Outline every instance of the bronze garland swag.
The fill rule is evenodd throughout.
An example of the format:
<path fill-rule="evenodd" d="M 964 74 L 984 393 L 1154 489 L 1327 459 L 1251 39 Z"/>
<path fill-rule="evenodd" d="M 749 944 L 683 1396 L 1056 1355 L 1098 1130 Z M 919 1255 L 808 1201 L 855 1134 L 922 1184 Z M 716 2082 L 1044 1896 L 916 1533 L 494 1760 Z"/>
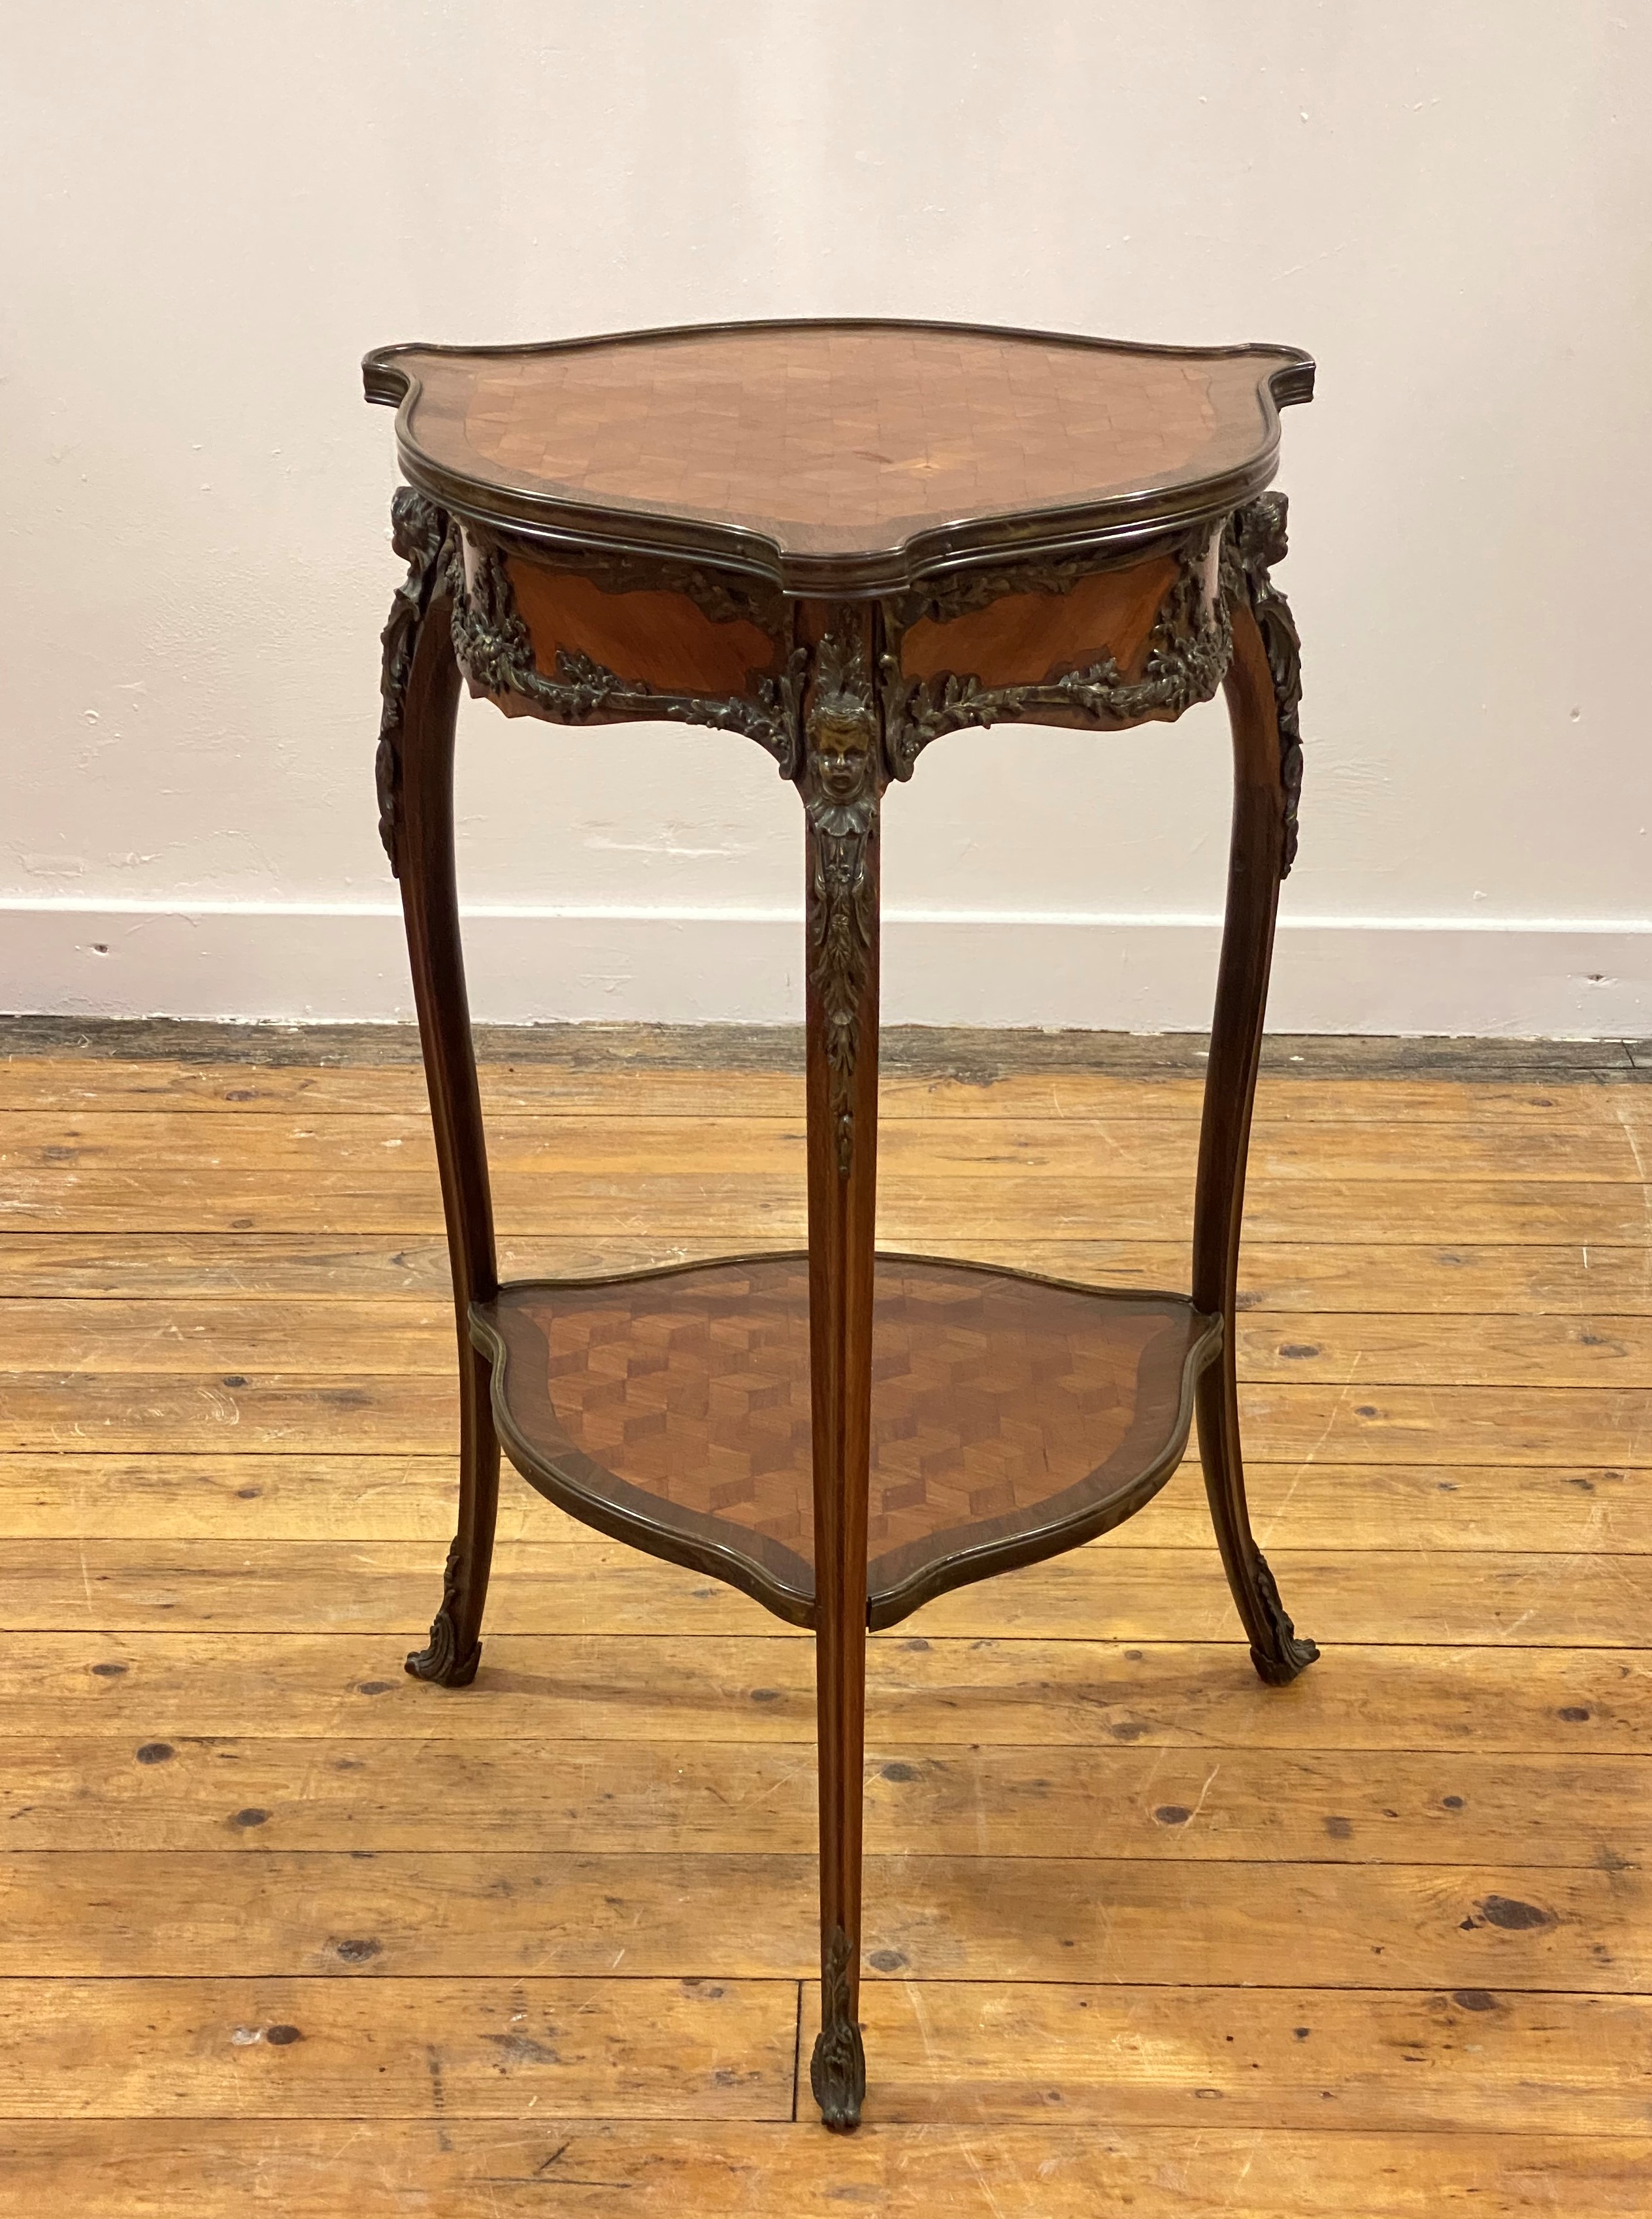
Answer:
<path fill-rule="evenodd" d="M 728 1582 L 817 1637 L 823 2014 L 810 2080 L 828 2127 L 857 2123 L 866 2073 L 858 2013 L 865 1638 L 949 1588 L 1054 1554 L 1113 1528 L 1147 1502 L 1177 1467 L 1195 1414 L 1215 1536 L 1258 1674 L 1282 1685 L 1318 1654 L 1288 1617 L 1247 1519 L 1234 1382 L 1234 1300 L 1245 1160 L 1279 886 L 1295 856 L 1300 777 L 1298 634 L 1270 572 L 1285 553 L 1285 499 L 1271 493 L 1282 406 L 1311 397 L 1313 363 L 1289 348 L 1157 349 L 979 327 L 863 321 L 724 326 L 514 349 L 387 348 L 366 358 L 368 398 L 399 405 L 394 547 L 409 566 L 385 631 L 377 777 L 381 834 L 401 886 L 451 1252 L 462 1390 L 458 1523 L 431 1639 L 407 1669 L 450 1688 L 475 1678 L 494 1533 L 500 1441 L 529 1484 L 597 1530 Z M 1084 1289 L 1007 1271 L 875 1251 L 880 810 L 928 745 L 963 727 L 1028 720 L 1105 732 L 1176 717 L 1221 687 L 1232 715 L 1235 786 L 1228 893 L 1199 1154 L 1190 1296 Z M 808 1248 L 593 1281 L 500 1284 L 463 964 L 453 856 L 452 759 L 460 679 L 506 712 L 573 725 L 662 718 L 723 729 L 762 746 L 803 800 L 807 993 Z"/>

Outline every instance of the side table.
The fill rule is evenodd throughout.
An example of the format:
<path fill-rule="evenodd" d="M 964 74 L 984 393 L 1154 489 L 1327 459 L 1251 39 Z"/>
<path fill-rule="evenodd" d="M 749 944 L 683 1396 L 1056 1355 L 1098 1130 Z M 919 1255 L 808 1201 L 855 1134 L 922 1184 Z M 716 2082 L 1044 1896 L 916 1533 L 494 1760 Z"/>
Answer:
<path fill-rule="evenodd" d="M 409 566 L 385 631 L 377 780 L 382 836 L 401 886 L 451 1257 L 461 1377 L 460 1502 L 438 1615 L 410 1672 L 450 1688 L 475 1678 L 494 1526 L 500 1442 L 531 1486 L 600 1532 L 730 1582 L 817 1637 L 823 2014 L 810 2079 L 828 2127 L 854 2126 L 866 2086 L 858 2004 L 865 1639 L 946 1589 L 1084 1543 L 1141 1509 L 1178 1466 L 1195 1414 L 1215 1537 L 1258 1674 L 1282 1685 L 1318 1654 L 1288 1618 L 1247 1518 L 1235 1389 L 1234 1302 L 1245 1163 L 1279 885 L 1293 862 L 1301 773 L 1298 634 L 1270 572 L 1285 552 L 1285 500 L 1271 493 L 1282 407 L 1312 397 L 1313 362 L 1286 347 L 1172 350 L 962 326 L 858 320 L 715 326 L 515 348 L 387 347 L 365 358 L 367 397 L 398 405 L 394 544 Z M 1231 709 L 1235 786 L 1227 898 L 1199 1152 L 1190 1295 L 1098 1290 L 1000 1269 L 875 1250 L 880 806 L 928 746 L 959 728 L 1029 721 L 1107 732 L 1177 717 L 1222 687 Z M 452 761 L 460 679 L 507 713 L 579 725 L 662 718 L 717 727 L 764 748 L 804 803 L 809 1248 L 587 1281 L 500 1283 L 461 944 L 453 842 Z"/>

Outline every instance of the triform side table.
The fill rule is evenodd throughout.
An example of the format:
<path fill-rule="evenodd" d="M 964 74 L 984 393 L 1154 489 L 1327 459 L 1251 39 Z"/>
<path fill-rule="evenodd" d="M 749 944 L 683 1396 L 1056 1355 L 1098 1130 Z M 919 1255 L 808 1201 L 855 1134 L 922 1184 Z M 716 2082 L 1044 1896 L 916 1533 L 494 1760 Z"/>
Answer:
<path fill-rule="evenodd" d="M 450 1688 L 476 1674 L 502 1443 L 529 1484 L 601 1532 L 730 1582 L 817 1638 L 823 2012 L 810 2078 L 828 2126 L 856 2124 L 866 2084 L 858 2003 L 865 1640 L 944 1590 L 1089 1541 L 1141 1509 L 1178 1465 L 1195 1414 L 1215 1534 L 1258 1674 L 1282 1684 L 1318 1653 L 1294 1631 L 1247 1520 L 1235 1393 L 1233 1323 L 1245 1167 L 1279 886 L 1294 856 L 1300 774 L 1298 635 L 1270 570 L 1285 552 L 1285 500 L 1271 493 L 1282 407 L 1311 397 L 1313 363 L 1289 347 L 1173 350 L 965 326 L 855 320 L 717 326 L 502 348 L 388 347 L 365 360 L 368 398 L 398 406 L 394 546 L 409 565 L 385 631 L 377 780 L 381 832 L 401 886 L 451 1253 L 462 1390 L 458 1526 L 430 1640 L 407 1669 Z M 876 1250 L 880 810 L 928 747 L 964 727 L 1050 723 L 1104 733 L 1174 718 L 1223 687 L 1232 716 L 1235 781 L 1229 881 L 1198 1164 L 1190 1294 L 1109 1291 Z M 713 727 L 764 749 L 804 805 L 808 1247 L 583 1282 L 500 1284 L 456 898 L 451 774 L 460 680 L 507 713 L 580 726 L 662 718 Z"/>

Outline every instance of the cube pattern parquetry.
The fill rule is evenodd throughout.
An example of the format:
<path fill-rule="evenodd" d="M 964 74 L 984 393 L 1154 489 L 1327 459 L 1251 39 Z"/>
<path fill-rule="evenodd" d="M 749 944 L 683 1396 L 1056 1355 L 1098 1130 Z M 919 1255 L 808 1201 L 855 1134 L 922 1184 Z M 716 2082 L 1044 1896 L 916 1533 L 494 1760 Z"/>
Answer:
<path fill-rule="evenodd" d="M 879 1259 L 874 1315 L 869 1550 L 873 1557 L 1039 1505 L 1097 1473 L 1098 1486 L 1145 1467 L 1171 1430 L 1190 1327 L 1186 1305 L 1147 1296 L 1126 1303 L 990 1272 Z M 512 1299 L 530 1301 L 546 1356 L 543 1389 L 569 1439 L 594 1464 L 654 1496 L 774 1540 L 813 1561 L 807 1265 L 799 1259 L 775 1259 L 603 1287 L 519 1290 Z M 1109 1473 L 1127 1450 L 1132 1472 Z"/>

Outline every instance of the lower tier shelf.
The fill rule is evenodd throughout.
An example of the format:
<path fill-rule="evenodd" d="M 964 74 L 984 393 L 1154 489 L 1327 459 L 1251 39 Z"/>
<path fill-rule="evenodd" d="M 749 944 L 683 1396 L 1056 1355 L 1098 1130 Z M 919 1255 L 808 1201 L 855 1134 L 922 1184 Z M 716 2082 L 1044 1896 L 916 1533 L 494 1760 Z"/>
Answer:
<path fill-rule="evenodd" d="M 1152 1497 L 1178 1464 L 1190 1427 L 1195 1381 L 1220 1348 L 1221 1324 L 1177 1295 L 1089 1290 L 985 1266 L 879 1254 L 875 1265 L 867 1623 L 886 1627 L 944 1589 L 1058 1552 L 1118 1524 Z M 471 1310 L 472 1339 L 494 1364 L 494 1413 L 506 1453 L 528 1482 L 580 1520 L 647 1551 L 730 1581 L 793 1624 L 814 1622 L 808 1257 L 789 1253 L 717 1262 L 596 1281 L 513 1283 Z"/>

